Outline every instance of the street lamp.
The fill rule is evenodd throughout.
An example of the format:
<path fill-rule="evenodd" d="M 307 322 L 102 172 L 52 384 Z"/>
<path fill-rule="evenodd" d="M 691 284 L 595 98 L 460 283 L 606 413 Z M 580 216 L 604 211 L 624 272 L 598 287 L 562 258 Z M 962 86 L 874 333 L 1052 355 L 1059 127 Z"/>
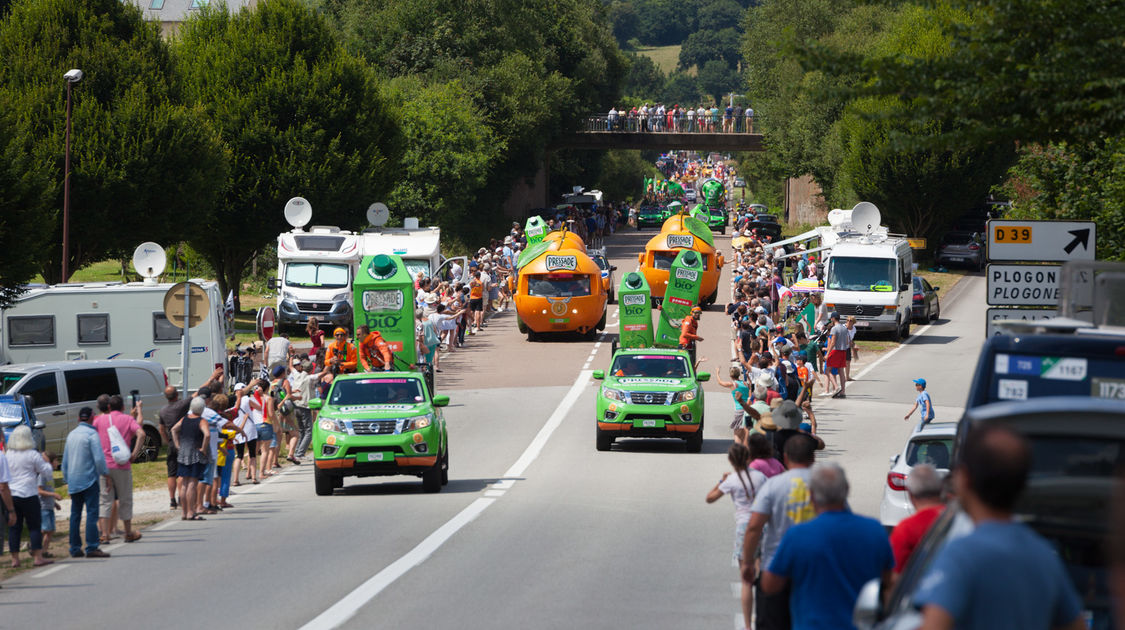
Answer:
<path fill-rule="evenodd" d="M 71 69 L 65 73 L 63 77 L 66 84 L 67 95 L 66 108 L 65 156 L 64 177 L 64 190 L 62 240 L 62 254 L 61 281 L 65 283 L 69 277 L 68 263 L 69 249 L 69 227 L 70 151 L 72 99 L 72 85 L 82 80 L 84 75 L 81 69 Z"/>

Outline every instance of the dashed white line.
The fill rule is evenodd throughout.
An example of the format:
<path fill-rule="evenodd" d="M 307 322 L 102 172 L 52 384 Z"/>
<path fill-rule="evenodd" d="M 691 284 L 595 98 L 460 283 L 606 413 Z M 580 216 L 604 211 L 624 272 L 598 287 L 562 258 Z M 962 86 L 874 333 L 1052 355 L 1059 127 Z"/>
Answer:
<path fill-rule="evenodd" d="M 498 498 L 504 495 L 507 492 L 500 490 L 488 490 L 483 495 L 487 497 Z"/>

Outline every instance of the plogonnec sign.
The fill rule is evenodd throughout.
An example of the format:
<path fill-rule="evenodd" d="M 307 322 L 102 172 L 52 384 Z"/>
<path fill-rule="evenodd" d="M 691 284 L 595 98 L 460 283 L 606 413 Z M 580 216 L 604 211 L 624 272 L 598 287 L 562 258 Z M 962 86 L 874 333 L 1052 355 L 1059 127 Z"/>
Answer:
<path fill-rule="evenodd" d="M 993 261 L 1032 261 L 1063 262 L 1073 260 L 1095 260 L 1096 224 L 1088 221 L 990 220 L 988 224 L 988 260 Z"/>
<path fill-rule="evenodd" d="M 994 306 L 1017 305 L 1032 305 L 1055 306 L 1058 302 L 1060 292 L 1059 285 L 1061 265 L 1020 265 L 990 264 L 987 268 L 987 304 Z"/>

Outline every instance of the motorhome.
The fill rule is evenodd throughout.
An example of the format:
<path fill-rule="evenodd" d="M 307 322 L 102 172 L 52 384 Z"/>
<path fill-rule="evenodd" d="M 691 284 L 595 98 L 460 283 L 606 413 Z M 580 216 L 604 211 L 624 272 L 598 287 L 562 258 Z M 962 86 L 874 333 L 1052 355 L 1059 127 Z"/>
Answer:
<path fill-rule="evenodd" d="M 412 277 L 416 277 L 420 271 L 424 277 L 433 277 L 441 274 L 451 261 L 442 256 L 440 242 L 441 231 L 438 226 L 420 227 L 418 218 L 406 217 L 403 227 L 389 227 L 381 226 L 368 228 L 361 235 L 361 249 L 364 256 L 373 256 L 381 254 L 399 256 Z M 462 260 L 462 269 L 466 261 Z"/>
<path fill-rule="evenodd" d="M 165 295 L 174 284 L 152 282 L 115 282 L 78 283 L 31 287 L 10 307 L 0 311 L 0 364 L 31 363 L 92 359 L 146 359 L 160 363 L 166 372 L 169 385 L 182 386 L 182 329 L 171 323 L 164 315 Z M 192 280 L 202 287 L 208 298 L 208 310 L 202 322 L 190 330 L 191 359 L 189 363 L 188 387 L 206 382 L 216 367 L 226 367 L 225 336 L 230 333 L 228 320 L 224 316 L 224 302 L 216 282 Z"/>

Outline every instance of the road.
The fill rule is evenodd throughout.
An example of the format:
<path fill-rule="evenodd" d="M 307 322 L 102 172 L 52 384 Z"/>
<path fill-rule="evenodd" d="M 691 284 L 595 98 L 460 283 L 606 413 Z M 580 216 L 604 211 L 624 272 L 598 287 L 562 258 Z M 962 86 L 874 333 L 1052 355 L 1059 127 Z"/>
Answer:
<path fill-rule="evenodd" d="M 111 545 L 108 560 L 66 560 L 3 582 L 0 628 L 37 628 L 46 618 L 59 627 L 185 627 L 191 625 L 256 628 L 402 628 L 418 626 L 458 628 L 730 628 L 741 623 L 731 553 L 733 510 L 729 501 L 706 506 L 704 496 L 727 468 L 729 393 L 712 383 L 706 396 L 708 416 L 703 454 L 685 454 L 682 442 L 621 440 L 610 453 L 595 452 L 593 418 L 596 388 L 589 371 L 609 366 L 611 336 L 598 343 L 569 340 L 529 343 L 516 331 L 513 313 L 501 313 L 464 350 L 448 355 L 437 388 L 450 396 L 451 483 L 439 494 L 423 494 L 418 479 L 349 480 L 333 497 L 314 497 L 311 465 L 299 466 L 231 498 L 237 507 L 203 522 L 166 521 L 145 531 L 141 542 Z M 939 417 L 955 417 L 963 403 L 984 331 L 984 279 L 969 276 L 943 302 L 943 320 L 861 372 L 844 400 L 816 399 L 820 430 L 829 447 L 821 456 L 842 463 L 852 482 L 851 504 L 856 511 L 876 517 L 889 456 L 901 448 L 913 425 L 901 419 L 915 396 L 909 379 L 921 376 L 929 381 Z M 724 370 L 730 357 L 729 324 L 717 304 L 702 318 L 700 355 L 709 358 L 702 371 Z M 621 273 L 636 268 L 636 254 L 653 233 L 628 231 L 609 241 L 609 256 Z M 611 306 L 609 335 L 615 334 L 616 306 Z M 729 252 L 729 237 L 719 237 L 723 249 Z"/>

